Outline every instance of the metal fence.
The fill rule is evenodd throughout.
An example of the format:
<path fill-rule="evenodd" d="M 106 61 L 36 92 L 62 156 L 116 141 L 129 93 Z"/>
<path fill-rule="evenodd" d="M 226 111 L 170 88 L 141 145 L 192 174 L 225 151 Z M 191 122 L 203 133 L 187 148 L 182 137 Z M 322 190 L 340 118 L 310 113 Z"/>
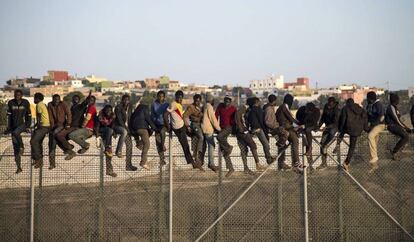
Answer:
<path fill-rule="evenodd" d="M 346 154 L 347 143 L 342 143 L 338 153 L 332 153 L 335 142 L 329 149 L 328 169 L 321 171 L 312 171 L 307 168 L 303 176 L 290 171 L 277 171 L 275 163 L 262 172 L 256 172 L 253 157 L 248 157 L 248 164 L 256 175 L 243 174 L 243 167 L 235 136 L 228 139 L 233 146 L 232 160 L 236 171 L 233 176 L 226 178 L 224 161 L 217 150 L 214 162 L 222 167 L 222 172 L 215 173 L 209 170 L 202 172 L 187 165 L 180 145 L 175 137 L 166 141 L 166 166 L 159 167 L 159 157 L 156 151 L 155 141 L 152 136 L 149 154 L 150 170 L 125 171 L 125 158 L 112 157 L 111 162 L 118 177 L 105 176 L 106 159 L 101 147 L 90 149 L 86 154 L 78 156 L 69 161 L 64 160 L 64 155 L 58 148 L 56 154 L 56 169 L 48 170 L 47 137 L 44 143 L 44 166 L 40 169 L 33 169 L 30 164 L 29 137 L 25 137 L 26 152 L 22 158 L 23 173 L 15 174 L 14 157 L 10 137 L 0 137 L 0 241 L 62 241 L 264 241 L 412 241 L 414 233 L 414 140 L 412 136 L 405 150 L 408 154 L 400 161 L 393 161 L 389 151 L 396 142 L 396 137 L 384 131 L 379 142 L 379 170 L 369 175 L 369 151 L 366 135 L 359 139 L 355 156 L 351 164 L 351 173 L 338 169 Z M 132 154 L 132 163 L 138 167 L 141 151 L 134 147 Z M 318 143 L 314 142 L 313 153 L 316 167 L 320 163 Z M 266 164 L 260 142 L 256 140 L 262 164 Z M 277 155 L 275 140 L 271 140 L 271 154 Z M 95 146 L 95 138 L 90 138 L 91 147 Z M 289 164 L 290 148 L 286 150 Z M 302 148 L 301 159 L 306 163 Z"/>

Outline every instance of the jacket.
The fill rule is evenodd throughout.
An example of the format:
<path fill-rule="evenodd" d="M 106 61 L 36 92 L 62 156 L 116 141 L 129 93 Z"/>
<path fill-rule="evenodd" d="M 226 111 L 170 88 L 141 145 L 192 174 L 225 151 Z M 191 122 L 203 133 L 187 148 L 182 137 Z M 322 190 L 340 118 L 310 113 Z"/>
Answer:
<path fill-rule="evenodd" d="M 168 125 L 168 120 L 164 120 L 164 113 L 167 112 L 168 106 L 169 108 L 169 103 L 166 102 L 162 103 L 162 104 L 157 101 L 154 101 L 151 107 L 151 117 L 155 125 L 156 125 L 160 128 L 162 128 L 167 123 Z"/>
<path fill-rule="evenodd" d="M 248 127 L 246 125 L 246 114 L 247 110 L 246 106 L 242 105 L 243 106 L 240 106 L 235 115 L 236 128 L 236 132 L 239 133 L 245 133 L 247 130 L 248 132 Z"/>
<path fill-rule="evenodd" d="M 215 115 L 213 107 L 210 103 L 207 103 L 204 107 L 202 122 L 201 126 L 203 133 L 207 135 L 212 135 L 216 129 L 217 132 L 218 131 L 222 130 L 221 129 L 218 121 Z"/>
<path fill-rule="evenodd" d="M 318 126 L 321 127 L 324 123 L 325 125 L 325 127 L 330 129 L 335 128 L 333 129 L 338 129 L 340 113 L 341 113 L 338 106 L 339 105 L 336 101 L 336 103 L 334 107 L 330 109 L 328 106 L 328 104 L 325 104 L 321 118 Z"/>
<path fill-rule="evenodd" d="M 362 133 L 362 131 L 367 129 L 367 115 L 365 110 L 357 104 L 353 103 L 353 104 L 346 105 L 342 110 L 341 112 L 339 124 L 339 130 L 341 134 L 346 133 L 350 135 L 351 136 L 360 136 Z"/>
<path fill-rule="evenodd" d="M 277 122 L 276 115 L 275 107 L 270 105 L 265 105 L 264 108 L 264 119 L 265 125 L 267 129 L 274 130 L 278 128 L 279 127 L 279 123 Z"/>
<path fill-rule="evenodd" d="M 264 117 L 264 113 L 262 108 L 257 106 L 253 106 L 251 107 L 250 107 L 248 112 L 247 115 L 247 126 L 253 131 L 257 129 L 260 129 L 265 130 Z"/>
<path fill-rule="evenodd" d="M 235 124 L 234 116 L 235 116 L 236 111 L 237 111 L 235 107 L 231 105 L 227 107 L 225 107 L 224 103 L 220 103 L 217 108 L 215 114 L 217 118 L 219 118 L 220 123 L 220 127 L 223 128 L 233 127 Z"/>
<path fill-rule="evenodd" d="M 129 124 L 129 128 L 131 132 L 131 133 L 135 133 L 139 129 L 149 129 L 156 130 L 157 128 L 151 119 L 148 105 L 140 104 L 134 111 L 131 116 Z"/>
<path fill-rule="evenodd" d="M 71 127 L 75 128 L 79 128 L 81 127 L 84 120 L 84 115 L 86 111 L 88 106 L 88 102 L 86 100 L 79 104 L 72 105 L 71 110 L 72 118 Z"/>
<path fill-rule="evenodd" d="M 382 104 L 379 100 L 377 100 L 372 104 L 368 104 L 366 108 L 367 113 L 368 117 L 368 123 L 369 123 L 371 127 L 373 127 L 379 124 L 383 124 L 384 122 L 384 114 L 385 114 L 383 105 Z"/>
<path fill-rule="evenodd" d="M 305 106 L 301 106 L 298 110 L 296 114 L 296 119 L 299 121 L 300 125 L 304 125 L 306 127 L 304 128 L 317 129 L 318 127 L 318 123 L 320 116 L 320 109 L 318 108 L 309 109 Z"/>
<path fill-rule="evenodd" d="M 414 129 L 414 105 L 413 105 L 410 112 L 411 122 Z"/>
<path fill-rule="evenodd" d="M 195 123 L 201 123 L 203 115 L 202 109 L 199 107 L 193 104 L 189 105 L 183 115 L 183 116 L 186 126 L 189 126 L 188 119 L 192 122 Z"/>
<path fill-rule="evenodd" d="M 12 131 L 13 130 L 18 127 L 24 124 L 26 128 L 30 128 L 32 119 L 31 113 L 30 104 L 26 99 L 22 99 L 20 104 L 18 104 L 16 100 L 14 99 L 13 99 L 8 102 L 8 108 L 7 112 L 8 118 L 8 130 Z"/>
<path fill-rule="evenodd" d="M 386 124 L 392 126 L 400 126 L 403 128 L 407 129 L 407 128 L 404 123 L 400 120 L 401 115 L 397 107 L 393 105 L 390 104 L 386 110 L 385 121 Z"/>
<path fill-rule="evenodd" d="M 293 123 L 299 124 L 297 123 L 299 123 L 292 115 L 287 105 L 288 104 L 282 104 L 278 109 L 276 112 L 276 118 L 280 126 L 284 127 L 285 129 L 289 129 L 293 128 Z"/>
<path fill-rule="evenodd" d="M 116 118 L 114 124 L 115 126 L 119 126 L 124 128 L 127 129 L 128 123 L 132 113 L 132 109 L 133 109 L 132 105 L 128 105 L 126 110 L 125 108 L 122 104 L 118 104 L 115 108 L 115 114 Z"/>
<path fill-rule="evenodd" d="M 52 101 L 48 103 L 48 110 L 50 118 L 50 127 L 53 128 L 69 126 L 71 126 L 72 120 L 72 114 L 69 108 L 65 102 L 61 101 L 55 106 Z"/>

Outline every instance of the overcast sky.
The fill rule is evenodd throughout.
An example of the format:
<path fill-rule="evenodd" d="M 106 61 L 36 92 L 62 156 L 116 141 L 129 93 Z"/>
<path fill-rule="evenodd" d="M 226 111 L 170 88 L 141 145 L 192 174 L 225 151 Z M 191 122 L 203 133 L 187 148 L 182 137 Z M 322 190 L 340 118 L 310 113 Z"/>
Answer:
<path fill-rule="evenodd" d="M 385 87 L 388 80 L 392 89 L 401 89 L 414 84 L 414 0 L 395 0 L 291 1 L 249 1 L 214 0 L 204 1 L 132 1 L 85 1 L 1 0 L 0 5 L 0 83 L 14 76 L 42 76 L 50 69 L 68 70 L 72 74 L 84 75 L 93 74 L 115 80 L 131 80 L 168 75 L 173 79 L 189 83 L 248 85 L 250 79 L 259 79 L 271 74 L 284 74 L 286 82 L 305 75 L 310 78 L 312 87 L 317 80 L 320 86 L 331 86 L 341 83 L 357 83 L 363 85 L 373 85 Z"/>

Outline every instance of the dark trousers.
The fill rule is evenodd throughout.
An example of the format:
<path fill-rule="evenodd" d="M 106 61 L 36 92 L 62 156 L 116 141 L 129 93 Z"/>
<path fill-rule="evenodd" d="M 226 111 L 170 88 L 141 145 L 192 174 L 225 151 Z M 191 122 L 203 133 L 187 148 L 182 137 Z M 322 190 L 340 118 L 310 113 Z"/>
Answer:
<path fill-rule="evenodd" d="M 36 128 L 31 138 L 30 142 L 31 146 L 31 150 L 32 158 L 34 161 L 38 161 L 42 159 L 43 157 L 43 141 L 45 137 L 48 133 L 49 131 L 49 127 L 45 127 L 39 126 L 41 127 Z"/>
<path fill-rule="evenodd" d="M 166 151 L 165 143 L 166 137 L 166 128 L 164 127 L 159 127 L 159 129 L 155 131 L 155 138 L 157 151 L 160 157 L 160 162 L 162 162 L 162 164 L 165 160 L 165 156 L 164 152 Z"/>
<path fill-rule="evenodd" d="M 178 129 L 173 129 L 173 130 L 177 137 L 182 147 L 185 157 L 187 164 L 194 164 L 194 161 L 190 151 L 189 144 L 187 138 L 186 129 L 184 125 L 182 128 Z"/>
<path fill-rule="evenodd" d="M 52 130 L 50 130 L 49 135 L 49 140 L 48 144 L 49 150 L 49 164 L 51 165 L 55 165 L 56 147 L 56 145 L 58 145 L 63 149 L 61 145 L 57 141 L 56 136 L 59 132 L 63 130 L 63 127 L 59 126 L 61 127 L 57 127 Z"/>
<path fill-rule="evenodd" d="M 400 138 L 398 142 L 396 144 L 392 152 L 395 153 L 396 153 L 403 149 L 405 145 L 409 142 L 409 135 L 406 130 L 402 127 L 398 125 L 389 125 L 388 128 L 389 131 Z"/>
<path fill-rule="evenodd" d="M 199 123 L 191 123 L 190 127 L 193 135 L 192 136 L 192 141 L 191 139 L 192 144 L 193 158 L 194 156 L 197 160 L 201 158 L 203 150 L 204 140 L 204 135 L 201 128 L 201 124 Z"/>
<path fill-rule="evenodd" d="M 253 134 L 257 136 L 262 145 L 265 156 L 265 158 L 268 164 L 270 164 L 272 161 L 272 159 L 270 151 L 269 139 L 268 138 L 264 131 L 262 129 L 258 129 L 254 131 L 253 130 Z"/>
<path fill-rule="evenodd" d="M 132 139 L 130 134 L 127 134 L 125 138 L 126 152 L 126 164 L 127 166 L 132 165 Z"/>
<path fill-rule="evenodd" d="M 298 136 L 295 130 L 294 129 L 290 129 L 286 131 L 289 133 L 288 137 L 287 141 L 288 140 L 291 146 L 291 150 L 292 166 L 298 166 L 300 165 L 299 156 L 299 141 Z M 279 157 L 278 161 L 278 165 L 281 166 L 285 161 L 286 155 L 285 153 L 287 152 L 283 152 Z M 278 147 L 278 149 L 279 155 L 281 151 L 282 153 L 282 148 L 280 147 Z"/>
<path fill-rule="evenodd" d="M 103 126 L 103 127 L 98 128 L 101 135 L 105 148 L 111 148 L 112 146 L 112 138 L 113 132 L 114 132 L 112 128 Z"/>
<path fill-rule="evenodd" d="M 349 165 L 354 154 L 355 150 L 358 137 L 359 136 L 350 136 L 349 141 L 350 141 L 347 156 L 344 162 L 345 162 L 345 164 Z"/>
<path fill-rule="evenodd" d="M 328 146 L 330 143 L 334 138 L 337 131 L 337 129 L 333 128 L 327 128 L 323 131 L 321 139 L 321 144 L 320 151 L 323 164 L 324 163 L 326 163 L 327 156 L 327 152 Z"/>
<path fill-rule="evenodd" d="M 69 140 L 68 135 L 72 132 L 76 130 L 78 128 L 72 127 L 68 128 L 66 128 L 62 130 L 58 133 L 57 133 L 55 137 L 57 141 L 57 142 L 65 152 L 73 149 L 73 146 L 67 141 Z"/>
<path fill-rule="evenodd" d="M 20 149 L 25 147 L 21 136 L 21 133 L 25 131 L 26 127 L 25 125 L 22 125 L 17 127 L 11 132 L 12 139 L 12 143 L 15 157 L 16 166 L 19 167 L 21 167 L 21 162 Z"/>
<path fill-rule="evenodd" d="M 239 148 L 240 148 L 241 156 L 243 162 L 244 168 L 247 168 L 247 158 L 248 150 L 250 147 L 250 150 L 254 158 L 256 164 L 260 163 L 259 162 L 259 160 L 257 150 L 257 146 L 252 137 L 251 134 L 237 133 L 236 136 Z"/>
<path fill-rule="evenodd" d="M 136 133 L 139 138 L 142 145 L 141 161 L 140 163 L 141 165 L 145 165 L 148 159 L 148 153 L 150 146 L 149 133 L 147 129 L 138 129 L 136 132 Z"/>
<path fill-rule="evenodd" d="M 222 153 L 224 159 L 226 163 L 226 168 L 230 170 L 233 170 L 233 167 L 232 162 L 230 156 L 230 151 L 232 148 L 228 141 L 228 137 L 232 132 L 232 127 L 226 127 L 228 128 L 224 128 L 219 132 L 217 137 L 220 149 Z"/>

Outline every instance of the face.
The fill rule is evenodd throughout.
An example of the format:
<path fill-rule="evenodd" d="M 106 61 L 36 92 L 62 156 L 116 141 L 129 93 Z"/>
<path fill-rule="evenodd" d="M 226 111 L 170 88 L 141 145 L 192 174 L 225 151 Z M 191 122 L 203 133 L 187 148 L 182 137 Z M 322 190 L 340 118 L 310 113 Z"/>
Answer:
<path fill-rule="evenodd" d="M 130 98 L 128 97 L 126 97 L 122 99 L 122 103 L 125 107 L 126 106 L 130 103 Z"/>
<path fill-rule="evenodd" d="M 230 106 L 231 102 L 231 100 L 226 98 L 225 100 L 224 98 L 224 103 L 225 107 L 226 107 Z"/>
<path fill-rule="evenodd" d="M 14 94 L 14 98 L 18 101 L 20 101 L 22 98 L 22 93 L 21 92 L 17 92 Z"/>
<path fill-rule="evenodd" d="M 57 105 L 60 101 L 60 96 L 54 96 L 52 101 L 53 105 Z"/>
<path fill-rule="evenodd" d="M 94 105 L 96 100 L 94 99 L 96 98 L 92 97 L 89 99 L 89 105 Z"/>
<path fill-rule="evenodd" d="M 77 96 L 73 96 L 72 99 L 72 103 L 74 104 L 78 104 L 80 102 L 80 98 Z"/>
<path fill-rule="evenodd" d="M 182 95 L 177 95 L 176 98 L 176 102 L 181 103 L 182 103 L 183 97 Z"/>
<path fill-rule="evenodd" d="M 36 98 L 34 98 L 34 103 L 37 104 L 40 102 L 40 99 Z"/>
<path fill-rule="evenodd" d="M 163 103 L 165 100 L 165 94 L 163 93 L 159 93 L 157 96 L 157 100 L 161 103 Z"/>
<path fill-rule="evenodd" d="M 194 103 L 196 106 L 200 106 L 201 104 L 201 99 L 200 98 L 196 98 L 194 101 Z"/>
<path fill-rule="evenodd" d="M 108 117 L 110 115 L 112 111 L 111 108 L 107 107 L 108 108 L 105 108 L 104 112 Z"/>

